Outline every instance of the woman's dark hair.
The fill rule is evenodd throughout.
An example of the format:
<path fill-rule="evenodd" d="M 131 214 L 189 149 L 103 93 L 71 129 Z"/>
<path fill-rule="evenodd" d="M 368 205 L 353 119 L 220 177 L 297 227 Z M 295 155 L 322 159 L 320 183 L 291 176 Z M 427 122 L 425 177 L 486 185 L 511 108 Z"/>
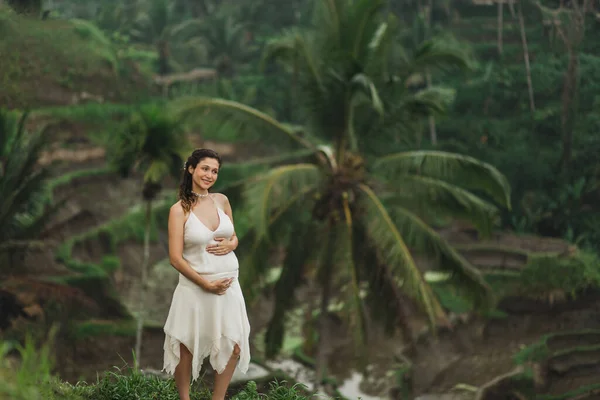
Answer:
<path fill-rule="evenodd" d="M 181 202 L 182 207 L 185 213 L 189 213 L 196 199 L 196 196 L 192 194 L 192 175 L 188 170 L 190 166 L 195 168 L 201 160 L 208 158 L 216 159 L 221 167 L 222 161 L 218 153 L 210 149 L 196 149 L 188 158 L 184 165 L 184 169 L 179 191 L 178 197 Z"/>

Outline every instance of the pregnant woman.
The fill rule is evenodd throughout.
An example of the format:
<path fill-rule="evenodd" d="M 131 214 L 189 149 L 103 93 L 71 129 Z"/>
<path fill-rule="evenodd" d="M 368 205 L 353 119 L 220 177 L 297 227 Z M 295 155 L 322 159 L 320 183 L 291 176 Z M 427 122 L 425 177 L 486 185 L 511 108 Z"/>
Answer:
<path fill-rule="evenodd" d="M 199 149 L 194 151 L 185 164 L 178 202 L 171 207 L 168 221 L 169 255 L 172 266 L 179 271 L 179 282 L 174 292 L 172 302 L 164 330 L 166 336 L 164 346 L 164 370 L 174 375 L 179 394 L 181 400 L 190 400 L 190 382 L 198 378 L 203 361 L 207 356 L 216 373 L 212 400 L 223 400 L 236 366 L 245 374 L 250 361 L 249 346 L 250 328 L 242 292 L 238 280 L 239 263 L 233 251 L 239 243 L 235 234 L 231 207 L 225 195 L 208 192 L 217 179 L 221 163 L 219 155 L 212 150 Z"/>

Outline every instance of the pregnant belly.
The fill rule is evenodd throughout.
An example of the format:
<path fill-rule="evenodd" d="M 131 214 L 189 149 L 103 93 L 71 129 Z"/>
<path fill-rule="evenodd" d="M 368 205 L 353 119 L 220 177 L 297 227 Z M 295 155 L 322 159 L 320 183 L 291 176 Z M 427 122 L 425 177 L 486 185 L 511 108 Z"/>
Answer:
<path fill-rule="evenodd" d="M 231 252 L 225 255 L 214 255 L 206 252 L 206 272 L 210 273 L 227 272 L 237 271 L 239 268 L 239 262 L 234 252 Z"/>

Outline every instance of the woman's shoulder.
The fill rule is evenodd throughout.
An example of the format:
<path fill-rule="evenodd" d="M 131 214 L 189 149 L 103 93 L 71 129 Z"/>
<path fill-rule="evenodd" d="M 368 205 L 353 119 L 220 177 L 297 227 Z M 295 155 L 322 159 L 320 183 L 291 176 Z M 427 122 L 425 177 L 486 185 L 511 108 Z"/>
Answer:
<path fill-rule="evenodd" d="M 229 201 L 226 195 L 225 195 L 221 193 L 211 193 L 211 195 L 216 202 L 222 206 L 225 206 Z"/>
<path fill-rule="evenodd" d="M 186 214 L 183 208 L 183 206 L 181 202 L 181 200 L 178 201 L 170 207 L 170 213 L 173 215 L 179 216 L 183 216 Z"/>

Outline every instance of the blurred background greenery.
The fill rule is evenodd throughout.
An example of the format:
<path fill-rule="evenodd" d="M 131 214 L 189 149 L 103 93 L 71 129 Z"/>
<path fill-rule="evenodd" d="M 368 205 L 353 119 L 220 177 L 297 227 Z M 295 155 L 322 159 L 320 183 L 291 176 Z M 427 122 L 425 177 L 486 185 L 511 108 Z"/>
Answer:
<path fill-rule="evenodd" d="M 56 399 L 177 398 L 172 383 L 162 378 L 162 326 L 177 279 L 166 252 L 166 222 L 185 155 L 195 147 L 214 147 L 225 159 L 216 189 L 227 194 L 234 208 L 242 279 L 252 325 L 253 382 L 238 381 L 231 389 L 240 398 L 299 398 L 315 391 L 348 398 L 417 398 L 426 394 L 459 398 L 592 399 L 600 389 L 594 372 L 600 364 L 600 260 L 600 60 L 598 4 L 589 0 L 46 0 L 0 0 L 0 363 L 0 398 Z M 198 386 L 197 398 L 207 397 L 212 373 L 207 370 Z"/>

